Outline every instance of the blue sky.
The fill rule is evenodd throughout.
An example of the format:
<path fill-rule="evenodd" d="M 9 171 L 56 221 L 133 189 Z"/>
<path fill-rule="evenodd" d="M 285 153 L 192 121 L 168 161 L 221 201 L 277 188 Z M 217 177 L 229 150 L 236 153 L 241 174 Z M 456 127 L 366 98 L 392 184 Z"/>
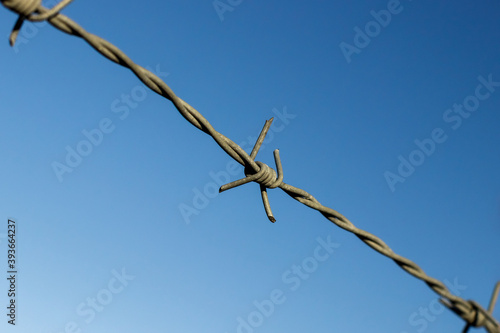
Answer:
<path fill-rule="evenodd" d="M 25 24 L 14 49 L 6 41 L 17 16 L 5 9 L 0 10 L 1 51 L 0 75 L 2 175 L 0 241 L 2 266 L 6 272 L 7 218 L 15 218 L 17 225 L 18 263 L 17 327 L 8 324 L 4 313 L 0 326 L 3 331 L 59 333 L 64 332 L 212 332 L 216 333 L 315 332 L 459 332 L 465 323 L 438 303 L 435 292 L 351 235 L 277 189 L 268 191 L 277 222 L 271 225 L 264 212 L 257 184 L 249 184 L 218 195 L 215 190 L 222 182 L 243 178 L 243 168 L 237 168 L 211 138 L 186 122 L 168 101 L 146 89 L 131 72 L 103 58 L 80 39 L 64 34 L 45 23 Z M 276 118 L 257 159 L 274 167 L 272 150 L 280 148 L 285 182 L 310 192 L 322 203 L 343 213 L 357 226 L 382 238 L 394 251 L 416 262 L 430 275 L 446 283 L 454 293 L 487 306 L 494 285 L 500 278 L 499 254 L 500 216 L 500 116 L 499 1 L 457 1 L 452 4 L 422 0 L 347 2 L 187 0 L 163 2 L 76 1 L 62 11 L 88 30 L 114 43 L 139 64 L 152 69 L 182 98 L 199 110 L 216 129 L 249 151 L 267 118 Z M 3 312 L 8 301 L 6 280 L 0 287 Z"/>

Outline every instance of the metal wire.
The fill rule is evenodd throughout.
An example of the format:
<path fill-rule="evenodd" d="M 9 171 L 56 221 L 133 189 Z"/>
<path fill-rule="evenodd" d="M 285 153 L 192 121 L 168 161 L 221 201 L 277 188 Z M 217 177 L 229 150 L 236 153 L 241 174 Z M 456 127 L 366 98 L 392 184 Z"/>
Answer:
<path fill-rule="evenodd" d="M 19 15 L 11 35 L 10 40 L 12 46 L 24 20 L 36 21 L 47 20 L 51 25 L 65 33 L 82 38 L 92 47 L 106 58 L 124 67 L 128 68 L 147 86 L 155 92 L 171 101 L 182 116 L 194 126 L 212 137 L 221 148 L 236 161 L 245 167 L 245 173 L 247 177 L 242 180 L 223 186 L 221 191 L 252 181 L 259 183 L 261 187 L 262 196 L 269 220 L 274 221 L 265 189 L 278 187 L 290 196 L 301 203 L 320 212 L 323 216 L 341 228 L 352 233 L 374 250 L 391 259 L 404 270 L 413 276 L 423 281 L 435 292 L 442 297 L 441 302 L 463 319 L 466 323 L 465 332 L 471 327 L 483 327 L 490 333 L 500 333 L 500 324 L 493 318 L 492 313 L 498 292 L 498 283 L 487 311 L 474 301 L 468 301 L 452 294 L 442 282 L 429 276 L 414 262 L 397 254 L 382 240 L 369 232 L 359 229 L 343 215 L 331 208 L 324 206 L 308 192 L 283 182 L 283 175 L 279 153 L 275 150 L 275 159 L 278 171 L 278 177 L 274 170 L 263 163 L 254 160 L 272 120 L 268 120 L 250 156 L 238 145 L 228 138 L 214 129 L 212 125 L 193 107 L 174 94 L 170 87 L 157 76 L 144 68 L 136 64 L 117 47 L 105 40 L 84 30 L 81 26 L 66 16 L 59 13 L 62 8 L 69 4 L 72 0 L 64 0 L 52 9 L 47 9 L 41 5 L 41 0 L 0 0 L 5 7 Z"/>

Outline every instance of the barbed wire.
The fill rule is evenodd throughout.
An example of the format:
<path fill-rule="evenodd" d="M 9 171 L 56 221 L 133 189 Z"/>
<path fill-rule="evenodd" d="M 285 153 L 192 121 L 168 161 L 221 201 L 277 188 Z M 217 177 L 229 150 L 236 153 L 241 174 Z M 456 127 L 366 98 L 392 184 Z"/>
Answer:
<path fill-rule="evenodd" d="M 251 182 L 257 182 L 260 186 L 265 210 L 271 222 L 275 222 L 267 195 L 267 188 L 280 188 L 292 198 L 305 205 L 320 212 L 323 216 L 341 228 L 352 233 L 374 250 L 391 259 L 406 272 L 423 281 L 435 292 L 442 297 L 440 302 L 461 317 L 467 324 L 462 332 L 467 332 L 470 327 L 483 327 L 490 333 L 500 333 L 500 325 L 492 316 L 494 307 L 500 288 L 500 281 L 496 285 L 487 311 L 476 302 L 471 300 L 465 300 L 452 294 L 442 282 L 429 276 L 414 262 L 396 253 L 382 240 L 369 232 L 359 229 L 343 215 L 331 208 L 324 206 L 308 192 L 283 182 L 283 170 L 278 150 L 273 151 L 278 173 L 273 169 L 265 164 L 254 160 L 271 125 L 273 119 L 267 120 L 250 155 L 245 152 L 240 146 L 216 130 L 200 112 L 176 95 L 168 85 L 157 76 L 139 65 L 135 64 L 128 56 L 115 46 L 102 38 L 88 32 L 75 22 L 59 12 L 73 0 L 63 0 L 50 10 L 41 5 L 41 0 L 0 0 L 5 7 L 19 15 L 9 39 L 13 46 L 24 21 L 40 21 L 47 20 L 51 25 L 65 33 L 82 38 L 92 47 L 103 56 L 116 63 L 131 70 L 141 81 L 153 91 L 171 101 L 182 116 L 194 126 L 212 137 L 221 148 L 236 161 L 245 167 L 245 178 L 220 187 L 220 192 Z"/>

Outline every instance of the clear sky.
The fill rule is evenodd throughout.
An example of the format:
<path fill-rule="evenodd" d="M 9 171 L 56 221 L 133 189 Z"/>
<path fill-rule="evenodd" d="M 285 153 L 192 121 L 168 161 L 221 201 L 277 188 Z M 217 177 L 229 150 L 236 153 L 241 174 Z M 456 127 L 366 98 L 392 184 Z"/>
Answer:
<path fill-rule="evenodd" d="M 170 102 L 146 89 L 131 72 L 103 58 L 81 39 L 66 35 L 45 23 L 25 24 L 14 49 L 6 41 L 17 16 L 2 7 L 0 11 L 0 118 L 1 130 L 0 253 L 2 271 L 7 275 L 7 218 L 14 218 L 17 224 L 17 270 L 16 328 L 7 323 L 8 281 L 0 282 L 1 332 L 178 332 L 187 333 L 364 332 L 403 333 L 460 332 L 465 322 L 436 302 L 439 297 L 425 285 L 345 231 L 277 189 L 268 191 L 277 223 L 267 221 L 257 184 L 252 183 L 217 195 L 216 187 L 245 176 L 215 142 L 182 118 Z M 341 212 L 360 228 L 379 236 L 396 252 L 418 263 L 429 275 L 447 283 L 453 293 L 487 306 L 494 285 L 500 278 L 500 150 L 500 19 L 500 3 L 496 0 L 440 2 L 427 0 L 321 1 L 192 0 L 134 2 L 133 1 L 76 1 L 62 11 L 85 28 L 117 45 L 136 62 L 155 71 L 182 98 L 199 110 L 219 131 L 249 151 L 266 120 L 274 116 L 274 124 L 257 159 L 274 167 L 272 151 L 279 147 L 284 169 L 284 181 L 312 193 L 320 202 Z"/>

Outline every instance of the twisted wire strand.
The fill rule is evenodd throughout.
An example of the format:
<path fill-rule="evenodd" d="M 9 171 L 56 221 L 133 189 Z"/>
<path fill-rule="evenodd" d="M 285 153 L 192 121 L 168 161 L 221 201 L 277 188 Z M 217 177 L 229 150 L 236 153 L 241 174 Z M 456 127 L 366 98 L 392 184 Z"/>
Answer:
<path fill-rule="evenodd" d="M 153 91 L 171 101 L 182 116 L 194 126 L 212 137 L 221 148 L 237 162 L 257 173 L 261 170 L 262 162 L 257 162 L 238 145 L 215 129 L 196 109 L 177 96 L 167 84 L 157 76 L 146 69 L 134 63 L 130 58 L 114 45 L 103 39 L 88 32 L 75 22 L 66 16 L 59 13 L 53 13 L 54 9 L 50 10 L 41 5 L 35 0 L 1 0 L 1 4 L 30 21 L 30 14 L 36 13 L 41 17 L 47 17 L 47 21 L 56 28 L 68 34 L 82 38 L 94 49 L 108 59 L 124 67 L 128 68 L 147 86 Z M 444 298 L 443 303 L 449 307 L 458 315 L 467 322 L 467 326 L 484 327 L 489 333 L 500 333 L 500 325 L 490 314 L 474 301 L 467 301 L 452 294 L 442 282 L 429 276 L 414 262 L 397 254 L 382 240 L 369 232 L 359 229 L 343 215 L 331 208 L 322 205 L 319 201 L 306 191 L 280 181 L 278 187 L 291 197 L 301 203 L 320 212 L 327 219 L 341 228 L 352 233 L 374 250 L 391 259 L 406 272 L 423 281 L 435 292 Z M 34 3 L 38 4 L 35 8 Z"/>

